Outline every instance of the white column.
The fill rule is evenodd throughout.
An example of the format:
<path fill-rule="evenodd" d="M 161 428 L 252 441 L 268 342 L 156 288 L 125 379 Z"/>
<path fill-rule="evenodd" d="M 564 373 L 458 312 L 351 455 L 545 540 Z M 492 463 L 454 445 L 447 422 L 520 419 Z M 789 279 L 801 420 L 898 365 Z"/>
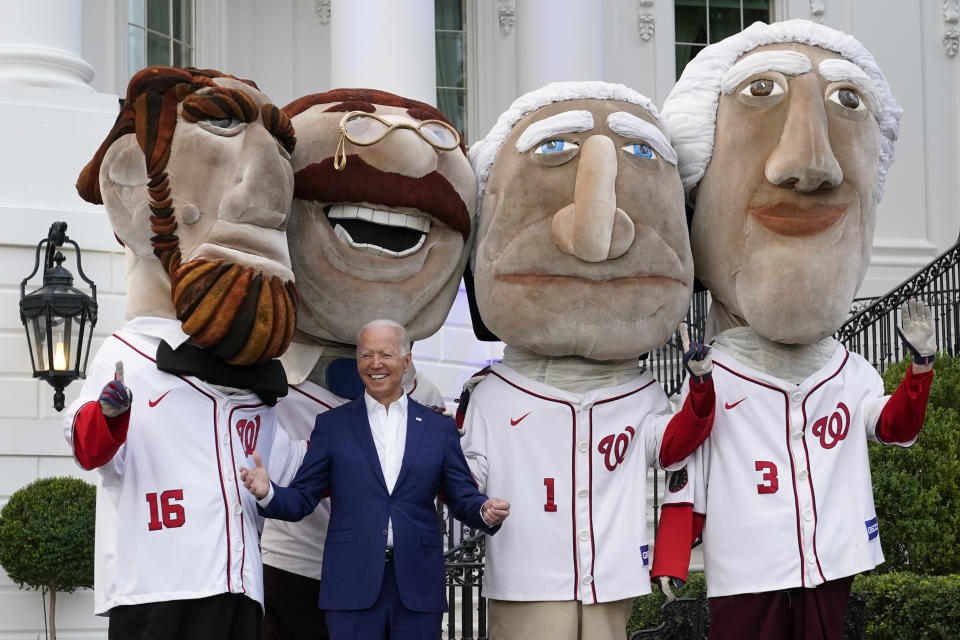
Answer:
<path fill-rule="evenodd" d="M 434 1 L 428 0 L 331 0 L 331 84 L 333 88 L 366 88 L 383 90 L 430 104 L 436 105 L 436 71 Z"/>
<path fill-rule="evenodd" d="M 0 27 L 0 87 L 31 86 L 93 91 L 89 84 L 94 76 L 94 69 L 81 58 L 82 34 L 82 3 L 78 0 L 5 0 L 3 6 Z"/>
<path fill-rule="evenodd" d="M 554 81 L 577 80 L 604 80 L 603 41 L 604 37 L 602 4 L 577 0 L 515 0 L 517 49 L 516 64 L 517 92 L 522 94 Z"/>

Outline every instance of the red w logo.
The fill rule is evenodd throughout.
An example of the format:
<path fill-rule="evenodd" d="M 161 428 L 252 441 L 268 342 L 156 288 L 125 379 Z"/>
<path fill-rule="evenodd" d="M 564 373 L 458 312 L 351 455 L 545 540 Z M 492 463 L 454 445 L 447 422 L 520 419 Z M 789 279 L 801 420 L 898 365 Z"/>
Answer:
<path fill-rule="evenodd" d="M 260 426 L 260 418 L 258 414 L 252 420 L 242 419 L 237 422 L 236 428 L 240 441 L 244 448 L 244 452 L 246 456 L 250 456 L 256 447 Z"/>
<path fill-rule="evenodd" d="M 624 431 L 617 435 L 609 435 L 600 440 L 598 447 L 598 451 L 605 456 L 605 464 L 608 470 L 614 471 L 617 466 L 624 461 L 627 449 L 635 433 L 634 427 L 627 426 Z"/>
<path fill-rule="evenodd" d="M 832 413 L 829 417 L 824 416 L 814 422 L 812 429 L 813 435 L 819 437 L 822 447 L 826 449 L 833 448 L 836 444 L 847 436 L 849 430 L 850 416 L 848 408 L 841 402 L 837 406 L 837 410 Z"/>

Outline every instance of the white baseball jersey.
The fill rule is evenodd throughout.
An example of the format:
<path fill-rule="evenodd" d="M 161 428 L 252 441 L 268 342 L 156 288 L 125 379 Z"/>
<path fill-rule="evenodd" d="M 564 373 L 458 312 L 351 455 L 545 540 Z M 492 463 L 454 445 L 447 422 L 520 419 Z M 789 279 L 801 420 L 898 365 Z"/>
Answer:
<path fill-rule="evenodd" d="M 227 394 L 195 378 L 164 373 L 155 368 L 155 353 L 162 337 L 176 347 L 185 337 L 178 322 L 159 318 L 136 318 L 106 340 L 94 358 L 79 398 L 70 406 L 64 421 L 66 439 L 73 448 L 76 413 L 87 403 L 96 403 L 103 386 L 114 377 L 116 361 L 124 361 L 125 383 L 134 393 L 126 439 L 109 462 L 99 468 L 95 550 L 95 613 L 104 615 L 114 606 L 206 597 L 223 593 L 242 593 L 263 605 L 262 570 L 258 541 L 262 518 L 258 517 L 255 498 L 242 486 L 237 469 L 240 465 L 253 468 L 252 451 L 257 447 L 273 479 L 290 482 L 306 450 L 305 444 L 293 444 L 277 426 L 277 408 L 264 405 L 255 394 Z"/>
<path fill-rule="evenodd" d="M 689 467 L 672 475 L 665 490 L 664 503 L 693 503 L 694 513 L 706 514 L 702 536 L 709 597 L 821 585 L 825 582 L 871 569 L 883 561 L 871 484 L 867 439 L 877 440 L 875 429 L 885 402 L 881 377 L 867 361 L 840 345 L 822 368 L 797 386 L 746 366 L 716 347 L 712 349 L 717 403 L 712 434 L 692 457 Z"/>
<path fill-rule="evenodd" d="M 672 414 L 663 389 L 648 372 L 624 384 L 580 394 L 563 391 L 525 377 L 498 362 L 473 391 L 465 414 L 463 450 L 482 492 L 509 500 L 512 514 L 496 536 L 487 537 L 483 595 L 490 598 L 519 601 L 578 600 L 586 604 L 619 600 L 650 592 L 646 517 L 646 468 L 658 463 L 661 441 Z"/>
<path fill-rule="evenodd" d="M 330 514 L 330 498 L 324 498 L 310 515 L 298 522 L 288 522 L 267 518 L 261 538 L 261 550 L 264 564 L 289 572 L 319 580 L 321 576 L 323 551 Z M 317 415 L 349 401 L 308 380 L 290 387 L 289 394 L 278 403 L 280 424 L 292 440 L 309 440 Z M 432 383 L 418 372 L 406 389 L 409 396 L 422 404 L 430 406 L 444 403 L 442 397 Z"/>

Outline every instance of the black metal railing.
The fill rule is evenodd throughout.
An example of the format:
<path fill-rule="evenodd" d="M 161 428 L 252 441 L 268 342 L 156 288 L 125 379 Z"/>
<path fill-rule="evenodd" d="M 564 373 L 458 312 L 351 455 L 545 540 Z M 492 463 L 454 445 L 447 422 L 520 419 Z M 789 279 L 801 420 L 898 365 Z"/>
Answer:
<path fill-rule="evenodd" d="M 851 318 L 834 334 L 850 351 L 858 353 L 882 372 L 891 364 L 900 360 L 904 354 L 902 345 L 896 334 L 896 328 L 900 320 L 900 305 L 912 296 L 922 300 L 929 306 L 935 321 L 937 343 L 940 350 L 956 356 L 960 351 L 960 264 L 960 240 L 946 251 L 884 296 L 876 298 L 863 298 L 855 300 Z"/>

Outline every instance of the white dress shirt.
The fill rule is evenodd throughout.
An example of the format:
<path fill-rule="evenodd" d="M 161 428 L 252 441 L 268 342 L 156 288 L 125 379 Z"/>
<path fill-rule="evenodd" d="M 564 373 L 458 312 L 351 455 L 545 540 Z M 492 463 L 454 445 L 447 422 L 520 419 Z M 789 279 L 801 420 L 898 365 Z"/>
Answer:
<path fill-rule="evenodd" d="M 368 419 L 387 489 L 392 493 L 401 468 L 405 445 L 407 426 L 407 396 L 403 392 L 398 399 L 390 404 L 388 412 L 385 406 L 373 398 L 365 390 L 364 395 Z M 392 518 L 388 523 L 387 548 L 393 548 Z"/>

